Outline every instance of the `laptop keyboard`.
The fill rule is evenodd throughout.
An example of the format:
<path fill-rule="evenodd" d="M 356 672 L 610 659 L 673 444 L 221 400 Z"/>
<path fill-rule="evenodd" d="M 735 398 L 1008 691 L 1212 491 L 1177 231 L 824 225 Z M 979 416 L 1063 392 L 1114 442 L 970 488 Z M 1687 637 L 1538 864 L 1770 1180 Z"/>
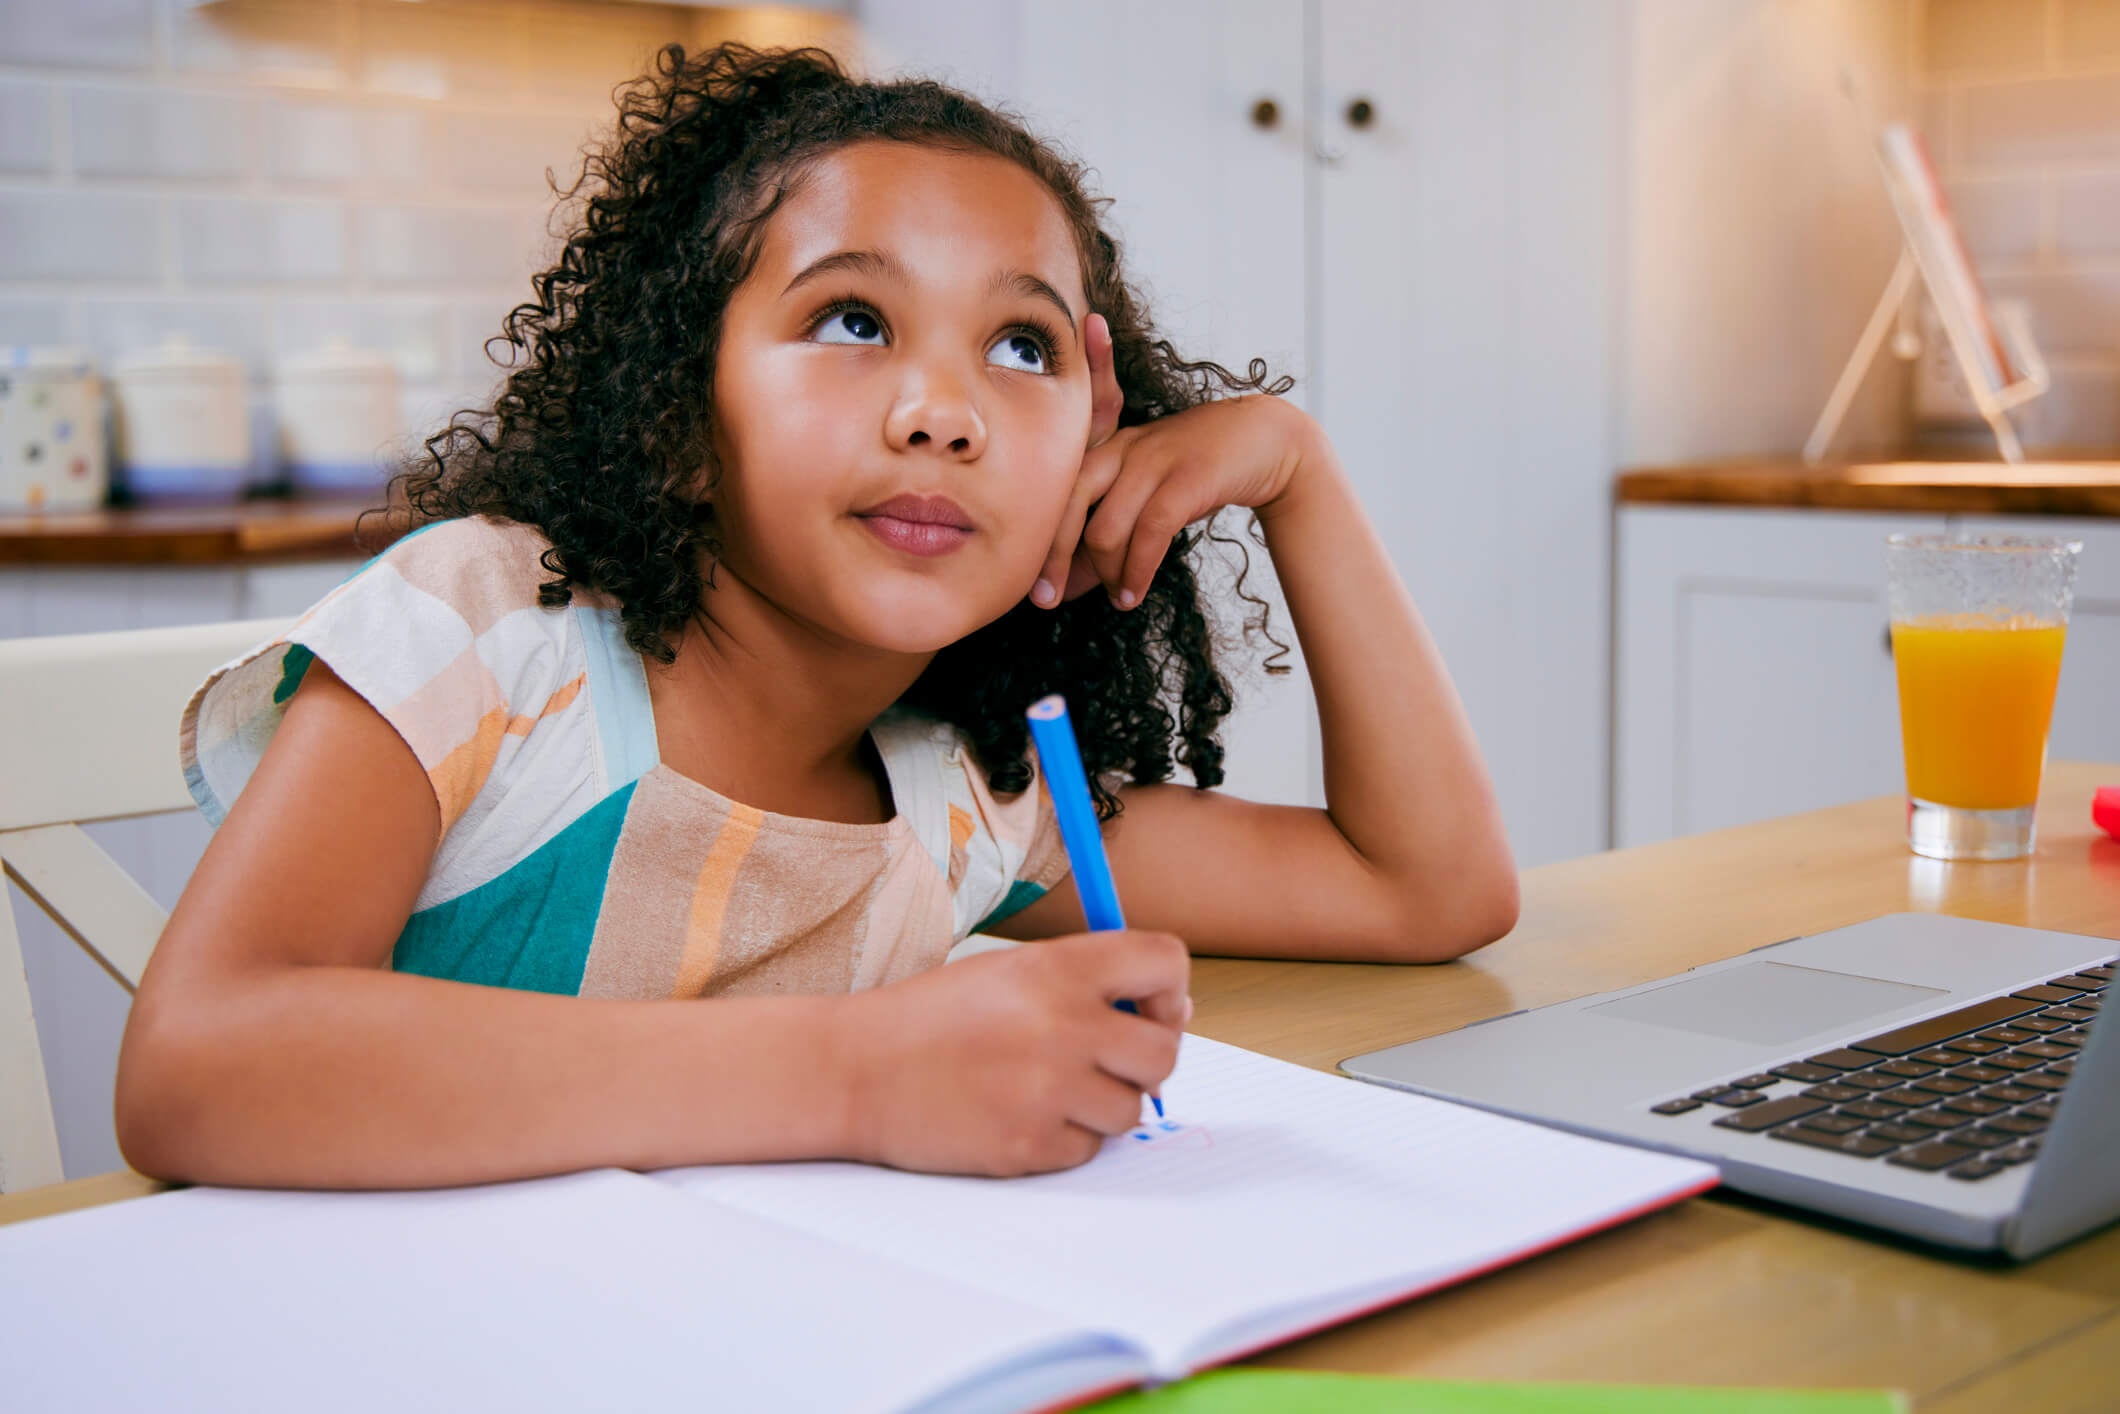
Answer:
<path fill-rule="evenodd" d="M 1709 1105 L 1727 1108 L 1715 1126 L 1973 1182 L 2035 1159 L 2120 958 L 2039 984 L 1655 1105 L 1652 1113 L 1677 1116 Z"/>

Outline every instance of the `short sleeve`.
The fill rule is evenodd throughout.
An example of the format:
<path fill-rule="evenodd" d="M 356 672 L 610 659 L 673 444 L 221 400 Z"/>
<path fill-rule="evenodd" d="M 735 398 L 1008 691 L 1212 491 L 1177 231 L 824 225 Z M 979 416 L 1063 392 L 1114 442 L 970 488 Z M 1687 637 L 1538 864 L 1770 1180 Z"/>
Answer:
<path fill-rule="evenodd" d="M 959 741 L 951 785 L 963 785 L 963 807 L 953 805 L 952 874 L 963 871 L 959 885 L 959 938 L 992 926 L 1036 901 L 1068 876 L 1070 869 L 1047 785 L 1033 753 L 1029 759 L 1034 778 L 1025 790 L 1011 795 L 996 794 L 972 751 Z"/>
<path fill-rule="evenodd" d="M 581 633 L 568 609 L 543 609 L 536 599 L 547 541 L 532 528 L 473 518 L 435 523 L 400 540 L 297 619 L 286 633 L 217 670 L 194 692 L 180 723 L 180 749 L 186 780 L 201 811 L 217 826 L 247 783 L 310 663 L 321 659 L 401 735 L 426 773 L 439 807 L 443 840 L 422 906 L 428 906 L 452 854 L 519 854 L 531 840 L 494 840 L 494 829 L 551 833 L 603 794 L 592 726 L 582 723 L 588 739 L 568 749 L 568 719 L 585 715 L 587 674 Z M 494 826 L 494 802 L 529 781 L 538 809 L 506 811 L 512 824 Z"/>

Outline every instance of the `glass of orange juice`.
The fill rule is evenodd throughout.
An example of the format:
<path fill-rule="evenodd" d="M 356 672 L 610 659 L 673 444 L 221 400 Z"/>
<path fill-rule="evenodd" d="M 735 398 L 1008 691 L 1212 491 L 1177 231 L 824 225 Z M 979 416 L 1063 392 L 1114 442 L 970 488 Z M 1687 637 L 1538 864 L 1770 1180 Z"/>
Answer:
<path fill-rule="evenodd" d="M 1892 535 L 1887 542 L 1888 599 L 1899 694 L 1908 801 L 1908 841 L 1915 854 L 1942 859 L 2010 859 L 2030 854 L 2034 844 L 2035 812 L 2081 541 L 2015 536 L 1967 537 Z"/>

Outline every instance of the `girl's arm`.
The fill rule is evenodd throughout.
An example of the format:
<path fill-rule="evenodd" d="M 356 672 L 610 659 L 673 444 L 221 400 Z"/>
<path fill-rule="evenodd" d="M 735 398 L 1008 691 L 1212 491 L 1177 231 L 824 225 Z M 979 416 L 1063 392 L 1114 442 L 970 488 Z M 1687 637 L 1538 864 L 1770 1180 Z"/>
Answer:
<path fill-rule="evenodd" d="M 1373 961 L 1439 961 L 1455 958 L 1507 933 L 1515 925 L 1519 896 L 1515 867 L 1480 752 L 1438 652 L 1321 428 L 1303 412 L 1277 398 L 1261 396 L 1205 405 L 1140 429 L 1141 441 L 1122 451 L 1080 542 L 1106 593 L 1141 595 L 1176 530 L 1225 503 L 1255 504 L 1316 691 L 1327 801 L 1324 810 L 1265 805 L 1173 784 L 1122 789 L 1124 812 L 1104 828 L 1115 879 L 1131 924 L 1176 932 L 1202 953 Z M 1084 924 L 1073 890 L 1063 888 L 1021 911 L 995 931 L 1025 938 L 1079 931 Z M 1144 434 L 1168 429 L 1160 448 Z"/>
<path fill-rule="evenodd" d="M 432 861 L 439 817 L 434 795 L 409 747 L 363 700 L 316 662 L 172 915 L 138 991 L 122 1048 L 116 1102 L 120 1146 L 134 1168 L 170 1179 L 243 1185 L 345 1187 L 451 1185 L 610 1165 L 640 1168 L 724 1161 L 850 1156 L 911 1167 L 1009 1173 L 1076 1163 L 1137 1120 L 1141 1092 L 1168 1074 L 1185 1005 L 1184 949 L 1169 937 L 1080 940 L 1045 968 L 978 967 L 982 957 L 889 988 L 847 996 L 671 1001 L 593 1000 L 490 988 L 390 972 L 386 965 Z M 1129 1018 L 1106 1004 L 1139 988 L 1147 1015 Z"/>

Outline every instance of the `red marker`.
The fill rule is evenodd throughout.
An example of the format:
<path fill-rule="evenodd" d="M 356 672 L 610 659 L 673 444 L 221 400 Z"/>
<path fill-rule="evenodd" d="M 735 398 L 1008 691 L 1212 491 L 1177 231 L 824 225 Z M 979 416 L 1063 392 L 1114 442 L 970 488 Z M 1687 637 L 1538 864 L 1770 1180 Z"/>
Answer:
<path fill-rule="evenodd" d="M 2095 791 L 2092 807 L 2092 817 L 2094 822 L 2107 833 L 2120 840 L 2120 786 L 2104 786 Z"/>

